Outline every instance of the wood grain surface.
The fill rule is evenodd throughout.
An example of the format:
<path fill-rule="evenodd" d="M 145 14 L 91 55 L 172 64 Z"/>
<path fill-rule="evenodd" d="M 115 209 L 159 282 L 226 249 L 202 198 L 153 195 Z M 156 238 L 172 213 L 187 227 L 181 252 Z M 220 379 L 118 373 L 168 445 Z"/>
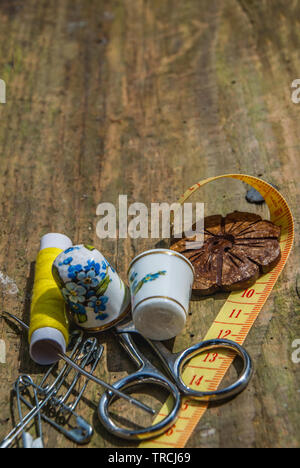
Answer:
<path fill-rule="evenodd" d="M 299 172 L 299 140 L 300 106 L 292 102 L 292 81 L 300 77 L 300 3 L 295 0 L 187 0 L 183 2 L 168 0 L 0 0 L 0 77 L 7 85 L 6 104 L 0 104 L 0 269 L 1 307 L 28 322 L 34 263 L 41 236 L 48 232 L 63 232 L 75 242 L 93 243 L 115 266 L 124 280 L 130 260 L 144 249 L 166 244 L 158 239 L 138 239 L 100 240 L 96 234 L 98 203 L 105 202 L 117 203 L 119 194 L 128 195 L 128 203 L 174 202 L 191 185 L 207 177 L 228 173 L 243 173 L 261 177 L 279 188 L 291 207 L 298 230 L 300 211 Z M 255 375 L 247 390 L 231 402 L 209 408 L 190 438 L 187 447 L 300 447 L 300 364 L 292 361 L 293 341 L 300 338 L 300 299 L 296 292 L 296 278 L 299 271 L 299 232 L 291 257 L 271 296 L 250 333 L 245 344 L 254 361 Z M 0 318 L 0 338 L 6 345 L 6 363 L 0 362 L 0 440 L 6 435 L 17 420 L 15 400 L 11 392 L 13 383 L 20 373 L 27 373 L 38 379 L 45 371 L 29 359 L 26 335 L 6 320 Z M 245 199 L 247 187 L 236 181 L 225 180 L 208 186 L 195 196 L 194 201 L 204 201 L 206 214 L 227 213 L 236 209 L 256 212 L 267 217 L 267 207 L 248 204 Z M 202 338 L 227 296 L 220 294 L 213 297 L 193 300 L 186 330 L 175 340 L 174 349 L 180 349 Z M 88 448 L 135 446 L 107 435 L 97 419 L 97 403 L 102 389 L 91 383 L 77 411 L 95 425 L 95 434 Z M 106 348 L 97 374 L 113 383 L 132 369 L 115 339 L 108 332 L 98 337 Z M 76 447 L 45 423 L 46 447 Z"/>

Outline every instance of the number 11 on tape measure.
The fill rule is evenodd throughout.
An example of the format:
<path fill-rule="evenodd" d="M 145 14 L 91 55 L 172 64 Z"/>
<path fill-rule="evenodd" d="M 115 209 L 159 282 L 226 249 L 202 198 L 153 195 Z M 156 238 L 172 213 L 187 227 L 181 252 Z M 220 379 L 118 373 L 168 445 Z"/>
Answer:
<path fill-rule="evenodd" d="M 294 237 L 294 224 L 292 215 L 287 203 L 280 193 L 272 186 L 265 182 L 252 176 L 239 174 L 228 174 L 201 181 L 188 189 L 179 200 L 182 205 L 193 193 L 206 184 L 222 178 L 233 178 L 248 184 L 260 192 L 267 204 L 270 212 L 270 218 L 273 223 L 281 227 L 280 245 L 281 249 L 281 260 L 272 271 L 260 277 L 254 285 L 248 289 L 231 293 L 215 319 L 203 340 L 218 338 L 228 339 L 242 345 L 262 308 L 269 296 L 286 263 L 292 248 Z M 227 350 L 215 352 L 204 353 L 193 358 L 185 368 L 183 376 L 185 382 L 192 388 L 199 388 L 203 391 L 212 391 L 217 390 L 228 369 L 232 363 L 235 356 Z M 151 448 L 181 448 L 185 446 L 190 436 L 207 409 L 209 403 L 200 403 L 183 398 L 182 406 L 176 423 L 162 436 L 141 443 L 138 447 Z M 165 418 L 170 412 L 172 408 L 172 399 L 170 396 L 161 409 L 155 423 Z"/>

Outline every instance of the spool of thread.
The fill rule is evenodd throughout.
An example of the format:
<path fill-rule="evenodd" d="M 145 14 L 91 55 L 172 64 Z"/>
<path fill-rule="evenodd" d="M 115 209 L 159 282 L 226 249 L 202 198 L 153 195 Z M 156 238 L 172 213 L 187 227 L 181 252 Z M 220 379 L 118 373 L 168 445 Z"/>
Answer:
<path fill-rule="evenodd" d="M 29 333 L 30 353 L 32 359 L 37 363 L 41 365 L 49 365 L 58 361 L 57 352 L 65 353 L 69 338 L 68 325 L 68 321 L 65 309 L 65 303 L 62 297 L 59 289 L 52 275 L 52 264 L 56 257 L 63 251 L 72 246 L 72 242 L 66 235 L 55 233 L 49 233 L 42 237 L 40 243 L 40 249 L 36 260 L 34 284 L 31 304 Z"/>

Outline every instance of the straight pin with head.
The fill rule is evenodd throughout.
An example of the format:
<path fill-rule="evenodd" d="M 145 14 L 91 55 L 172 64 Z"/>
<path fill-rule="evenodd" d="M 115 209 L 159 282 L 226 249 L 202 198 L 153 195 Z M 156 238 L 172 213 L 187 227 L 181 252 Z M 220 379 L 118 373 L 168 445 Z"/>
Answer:
<path fill-rule="evenodd" d="M 156 411 L 138 400 L 125 393 L 120 391 L 101 379 L 94 376 L 94 375 L 83 369 L 78 365 L 64 353 L 56 349 L 54 342 L 49 341 L 49 345 L 56 354 L 58 359 L 62 359 L 64 361 L 88 379 L 99 385 L 103 386 L 107 390 L 108 390 L 116 395 L 120 398 L 126 399 L 130 403 L 150 414 L 154 415 Z M 13 319 L 14 319 L 22 326 L 23 326 L 27 331 L 29 327 L 21 320 L 10 313 L 4 312 L 6 314 Z"/>

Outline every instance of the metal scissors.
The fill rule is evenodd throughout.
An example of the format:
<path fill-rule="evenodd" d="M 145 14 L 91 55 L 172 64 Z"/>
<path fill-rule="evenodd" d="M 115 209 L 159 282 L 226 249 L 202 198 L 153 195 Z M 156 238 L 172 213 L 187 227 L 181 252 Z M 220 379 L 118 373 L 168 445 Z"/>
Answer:
<path fill-rule="evenodd" d="M 174 423 L 179 415 L 183 396 L 202 401 L 218 401 L 233 397 L 244 390 L 248 384 L 253 372 L 251 358 L 245 349 L 233 341 L 222 339 L 213 339 L 197 343 L 179 353 L 171 353 L 161 342 L 149 340 L 143 337 L 159 358 L 170 378 L 167 377 L 158 369 L 141 353 L 132 337 L 133 333 L 141 336 L 132 322 L 128 323 L 123 323 L 115 328 L 115 332 L 119 339 L 121 344 L 131 358 L 138 365 L 138 370 L 115 383 L 113 386 L 119 390 L 132 389 L 140 384 L 152 384 L 157 385 L 165 389 L 173 396 L 174 404 L 170 414 L 161 421 L 152 426 L 135 430 L 119 427 L 109 413 L 109 407 L 117 397 L 110 391 L 103 393 L 98 406 L 98 416 L 102 423 L 109 432 L 119 437 L 130 440 L 139 440 L 156 437 L 169 429 Z M 188 361 L 198 354 L 218 348 L 225 348 L 235 352 L 243 360 L 243 368 L 237 380 L 229 386 L 219 390 L 207 392 L 194 390 L 183 381 L 182 374 L 184 368 Z"/>

